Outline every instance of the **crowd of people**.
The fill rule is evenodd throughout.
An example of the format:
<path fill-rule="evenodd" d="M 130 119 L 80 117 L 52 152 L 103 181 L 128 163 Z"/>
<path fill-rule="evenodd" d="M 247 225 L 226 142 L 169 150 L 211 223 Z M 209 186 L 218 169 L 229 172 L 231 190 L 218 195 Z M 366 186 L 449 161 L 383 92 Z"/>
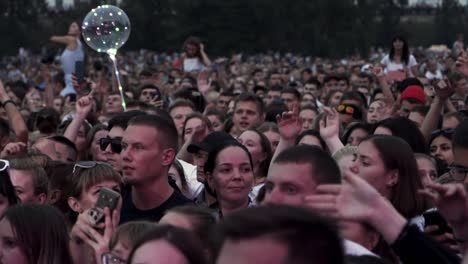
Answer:
<path fill-rule="evenodd" d="M 64 48 L 62 54 L 43 56 L 22 49 L 18 56 L 2 58 L 0 89 L 0 263 L 12 264 L 115 263 L 217 263 L 221 264 L 240 263 L 461 263 L 468 248 L 468 199 L 465 187 L 468 171 L 468 59 L 461 38 L 450 52 L 412 52 L 405 38 L 396 36 L 386 52 L 374 50 L 366 60 L 356 56 L 338 60 L 277 53 L 210 58 L 208 48 L 196 37 L 190 37 L 182 44 L 182 53 L 162 54 L 149 51 L 119 52 L 118 61 L 124 96 L 119 93 L 115 74 L 107 57 L 88 52 L 81 41 L 79 23 L 72 23 L 66 36 L 54 36 L 49 39 Z"/>

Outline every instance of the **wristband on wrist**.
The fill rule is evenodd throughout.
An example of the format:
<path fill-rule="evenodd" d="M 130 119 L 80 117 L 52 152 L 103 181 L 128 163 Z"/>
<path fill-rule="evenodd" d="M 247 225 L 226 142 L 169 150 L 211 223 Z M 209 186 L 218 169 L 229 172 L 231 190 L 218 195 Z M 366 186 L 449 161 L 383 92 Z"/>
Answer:
<path fill-rule="evenodd" d="M 11 100 L 7 100 L 0 105 L 3 107 L 4 107 L 9 103 L 13 104 L 15 107 L 16 105 L 17 104 L 13 101 Z"/>

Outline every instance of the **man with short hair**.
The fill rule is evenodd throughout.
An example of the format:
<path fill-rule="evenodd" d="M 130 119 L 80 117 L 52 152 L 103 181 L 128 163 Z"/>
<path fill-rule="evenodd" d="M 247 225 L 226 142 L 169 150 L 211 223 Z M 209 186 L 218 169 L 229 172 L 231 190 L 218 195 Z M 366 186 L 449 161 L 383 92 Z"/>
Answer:
<path fill-rule="evenodd" d="M 268 106 L 276 99 L 281 99 L 281 93 L 283 89 L 282 87 L 277 85 L 278 86 L 273 86 L 269 88 L 263 100 L 265 105 Z"/>
<path fill-rule="evenodd" d="M 234 107 L 233 124 L 234 124 L 233 133 L 238 137 L 241 133 L 255 125 L 262 123 L 264 121 L 265 117 L 264 105 L 261 99 L 255 95 L 251 93 L 245 93 L 240 95 L 236 100 Z"/>
<path fill-rule="evenodd" d="M 78 152 L 76 147 L 74 143 L 65 137 L 58 135 L 53 136 L 40 138 L 33 144 L 31 148 L 40 152 L 40 153 L 44 154 L 53 160 L 68 162 L 75 162 L 77 158 Z"/>
<path fill-rule="evenodd" d="M 318 147 L 314 146 L 301 145 L 289 148 L 281 152 L 271 164 L 265 184 L 265 197 L 264 202 L 268 204 L 277 204 L 300 205 L 304 205 L 304 197 L 315 193 L 315 188 L 321 184 L 336 184 L 341 182 L 340 169 L 332 157 Z"/>
<path fill-rule="evenodd" d="M 121 156 L 122 158 L 122 176 L 124 183 L 131 187 L 130 192 L 123 200 L 120 223 L 138 220 L 158 221 L 166 211 L 174 207 L 190 203 L 190 201 L 181 194 L 175 191 L 168 183 L 168 171 L 177 153 L 178 141 L 177 130 L 173 122 L 159 116 L 148 115 L 136 116 L 131 120 L 123 135 Z"/>
<path fill-rule="evenodd" d="M 121 113 L 113 117 L 108 123 L 108 130 L 109 132 L 106 138 L 100 140 L 100 148 L 103 150 L 108 162 L 116 171 L 121 172 L 121 155 L 120 155 L 122 147 L 121 148 L 121 143 L 124 132 L 127 127 L 130 120 L 134 117 L 147 114 L 143 111 L 135 110 L 125 112 Z"/>
<path fill-rule="evenodd" d="M 187 116 L 196 111 L 195 105 L 190 101 L 189 100 L 181 99 L 177 99 L 170 105 L 168 111 L 174 122 L 176 127 L 179 138 L 182 138 L 183 126 L 184 123 L 187 117 Z"/>
<path fill-rule="evenodd" d="M 111 93 L 107 95 L 105 103 L 106 114 L 116 114 L 120 113 L 124 111 L 122 104 L 122 100 L 121 96 L 119 92 L 111 92 Z"/>
<path fill-rule="evenodd" d="M 48 179 L 46 174 L 43 168 L 37 165 L 32 159 L 28 158 L 10 159 L 10 168 L 9 173 L 11 181 L 14 187 L 17 194 L 22 203 L 33 203 L 44 204 L 47 202 L 48 188 Z"/>
<path fill-rule="evenodd" d="M 286 206 L 271 205 L 261 207 L 244 209 L 229 215 L 215 228 L 214 234 L 218 250 L 216 263 L 221 264 L 253 263 L 262 264 L 278 264 L 289 263 L 302 264 L 309 263 L 332 264 L 344 264 L 344 255 L 342 242 L 335 227 L 329 221 L 318 216 L 309 210 L 301 208 Z"/>
<path fill-rule="evenodd" d="M 140 88 L 139 101 L 142 102 L 149 104 L 151 104 L 155 98 L 155 96 L 159 96 L 160 98 L 160 92 L 158 87 L 152 84 L 148 84 L 144 85 Z M 161 98 L 157 99 L 160 100 L 161 100 Z"/>
<path fill-rule="evenodd" d="M 411 85 L 404 89 L 400 96 L 401 105 L 399 111 L 400 116 L 408 117 L 414 107 L 427 104 L 426 103 L 426 96 L 422 87 L 418 85 Z"/>
<path fill-rule="evenodd" d="M 449 164 L 451 168 L 449 175 L 456 180 L 464 182 L 466 185 L 468 182 L 468 158 L 467 160 L 468 154 L 468 120 L 463 120 L 456 128 L 454 132 L 452 137 L 452 141 L 454 160 L 452 164 Z"/>
<path fill-rule="evenodd" d="M 221 92 L 216 102 L 216 109 L 222 113 L 225 114 L 227 113 L 229 104 L 234 98 L 234 94 L 232 92 L 224 91 L 225 92 Z"/>
<path fill-rule="evenodd" d="M 295 104 L 298 108 L 301 97 L 300 93 L 295 89 L 293 88 L 285 88 L 281 93 L 281 97 L 282 101 L 286 104 L 290 112 L 291 111 L 292 111 Z"/>

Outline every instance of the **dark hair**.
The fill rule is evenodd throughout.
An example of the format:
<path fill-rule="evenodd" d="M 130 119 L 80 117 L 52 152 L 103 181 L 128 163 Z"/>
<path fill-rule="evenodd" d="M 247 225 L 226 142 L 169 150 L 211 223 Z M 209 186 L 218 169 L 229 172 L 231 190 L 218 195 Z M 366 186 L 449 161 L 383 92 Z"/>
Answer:
<path fill-rule="evenodd" d="M 301 134 L 300 133 L 296 139 L 295 144 L 296 145 L 298 145 L 303 138 L 307 136 L 312 136 L 318 139 L 320 143 L 322 150 L 327 151 L 328 151 L 328 149 L 326 143 L 317 130 L 316 130 L 311 129 L 303 131 Z"/>
<path fill-rule="evenodd" d="M 418 113 L 424 116 L 426 116 L 428 112 L 430 107 L 425 105 L 417 105 L 413 107 L 411 111 L 412 112 Z"/>
<path fill-rule="evenodd" d="M 180 100 L 188 101 L 193 104 L 191 106 L 188 104 L 183 105 L 184 106 L 191 107 L 196 111 L 203 112 L 205 108 L 206 104 L 205 98 L 203 96 L 198 90 L 195 86 L 195 88 L 191 87 L 193 88 L 187 88 L 179 90 L 173 93 L 174 103 L 172 104 L 176 104 L 176 102 Z M 170 108 L 168 112 L 170 112 L 175 106 L 171 107 L 170 105 Z M 183 106 L 181 105 L 183 104 L 179 105 L 179 106 Z"/>
<path fill-rule="evenodd" d="M 35 126 L 41 133 L 45 134 L 49 134 L 54 133 L 56 132 L 60 122 L 60 113 L 59 113 L 53 108 L 44 108 L 40 110 L 36 113 L 35 120 Z"/>
<path fill-rule="evenodd" d="M 201 239 L 205 239 L 210 232 L 212 228 L 213 228 L 217 221 L 213 211 L 209 208 L 199 207 L 192 205 L 188 205 L 186 206 L 180 206 L 170 209 L 165 213 L 174 213 L 181 214 L 189 218 L 193 229 L 192 231 Z"/>
<path fill-rule="evenodd" d="M 340 90 L 336 89 L 332 89 L 332 91 L 331 89 L 325 97 L 324 100 L 324 105 L 329 106 L 329 102 L 330 100 L 333 96 L 334 95 L 339 92 L 343 94 L 344 96 L 344 92 L 343 92 Z"/>
<path fill-rule="evenodd" d="M 459 148 L 468 149 L 468 136 L 467 138 L 468 132 L 468 120 L 463 120 L 457 127 L 454 132 L 452 138 L 452 144 L 454 149 Z"/>
<path fill-rule="evenodd" d="M 11 136 L 10 135 L 10 130 L 11 132 L 9 125 L 7 121 L 3 119 L 0 119 L 0 138 L 7 137 Z"/>
<path fill-rule="evenodd" d="M 277 124 L 273 122 L 265 122 L 262 124 L 257 128 L 259 132 L 264 133 L 270 131 L 274 132 L 279 134 L 279 129 Z"/>
<path fill-rule="evenodd" d="M 86 143 L 88 154 L 88 158 L 89 156 L 90 160 L 94 160 L 94 157 L 91 157 L 90 152 L 91 146 L 95 136 L 99 131 L 108 131 L 107 126 L 106 126 L 103 124 L 98 124 L 94 126 L 93 126 L 86 136 Z"/>
<path fill-rule="evenodd" d="M 141 115 L 137 116 L 130 120 L 128 125 L 140 125 L 152 127 L 158 131 L 157 136 L 157 141 L 162 145 L 168 148 L 173 148 L 176 152 L 178 148 L 178 135 L 177 130 L 173 122 L 170 122 L 164 118 L 154 115 Z"/>
<path fill-rule="evenodd" d="M 137 116 L 142 116 L 147 115 L 145 112 L 137 110 L 134 110 L 125 112 L 118 114 L 111 119 L 109 120 L 107 129 L 110 131 L 113 127 L 119 127 L 123 129 L 124 130 L 126 129 L 131 119 Z"/>
<path fill-rule="evenodd" d="M 78 151 L 75 144 L 67 138 L 63 136 L 59 135 L 55 135 L 53 136 L 47 137 L 47 139 L 66 146 L 70 150 L 73 152 L 75 158 L 78 152 Z"/>
<path fill-rule="evenodd" d="M 194 110 L 192 111 L 196 111 L 195 106 L 191 101 L 184 99 L 176 99 L 169 107 L 167 112 L 170 113 L 174 108 L 181 107 L 188 107 L 192 109 Z"/>
<path fill-rule="evenodd" d="M 277 115 L 281 115 L 283 112 L 287 112 L 288 110 L 287 106 L 286 105 L 283 101 L 279 100 L 273 100 L 270 104 L 266 106 L 266 110 L 265 121 L 270 122 L 276 123 L 277 121 L 276 119 Z"/>
<path fill-rule="evenodd" d="M 213 172 L 216 165 L 216 161 L 217 157 L 221 151 L 229 147 L 238 147 L 245 151 L 249 159 L 250 164 L 253 170 L 253 164 L 251 156 L 249 152 L 246 147 L 241 144 L 236 140 L 228 140 L 230 141 L 226 141 L 221 144 L 217 146 L 217 148 L 209 153 L 207 160 L 204 165 L 204 169 L 205 173 L 207 172 L 211 173 Z"/>
<path fill-rule="evenodd" d="M 408 119 L 404 117 L 396 117 L 394 118 L 390 118 L 383 120 L 376 124 L 376 128 L 380 127 L 384 127 L 388 129 L 392 132 L 392 135 L 403 139 L 410 145 L 413 152 L 420 153 L 427 153 L 427 149 L 424 137 L 419 129 L 415 123 Z"/>
<path fill-rule="evenodd" d="M 188 121 L 195 118 L 200 119 L 206 126 L 210 131 L 212 129 L 212 125 L 211 121 L 207 118 L 207 115 L 204 115 L 198 112 L 193 112 L 187 116 L 183 124 L 182 137 L 185 135 L 186 126 Z"/>
<path fill-rule="evenodd" d="M 390 61 L 394 61 L 395 51 L 393 44 L 396 40 L 399 40 L 403 42 L 402 56 L 401 58 L 405 65 L 408 65 L 410 57 L 409 48 L 408 44 L 406 40 L 406 39 L 401 36 L 395 36 L 392 40 L 389 56 Z"/>
<path fill-rule="evenodd" d="M 264 114 L 262 113 L 265 113 L 265 109 L 263 101 L 259 97 L 252 93 L 242 93 L 236 98 L 235 102 L 234 109 L 236 109 L 239 102 L 253 102 L 256 104 L 258 113 L 260 116 Z"/>
<path fill-rule="evenodd" d="M 28 263 L 53 264 L 72 263 L 72 260 L 68 245 L 69 245 L 69 237 L 64 218 L 60 212 L 52 206 L 35 204 L 20 204 L 7 209 L 3 218 L 8 220 L 12 228 L 21 250 L 25 255 Z"/>
<path fill-rule="evenodd" d="M 281 92 L 283 91 L 283 87 L 279 85 L 275 85 L 271 86 L 268 90 L 269 91 Z"/>
<path fill-rule="evenodd" d="M 331 222 L 320 217 L 310 210 L 304 208 L 281 205 L 268 205 L 259 207 L 245 209 L 234 212 L 226 217 L 216 228 L 213 233 L 214 240 L 219 248 L 217 251 L 218 257 L 223 244 L 227 241 L 232 241 L 236 242 L 264 237 L 269 238 L 286 246 L 288 252 L 286 258 L 280 263 L 290 263 L 303 264 L 312 262 L 324 264 L 339 264 L 344 263 L 344 252 L 341 239 L 338 234 L 337 229 Z"/>
<path fill-rule="evenodd" d="M 373 130 L 373 126 L 369 124 L 361 122 L 355 122 L 348 125 L 348 126 L 344 132 L 342 138 L 342 142 L 345 146 L 346 145 L 350 136 L 354 130 L 359 129 L 364 130 L 368 135 L 372 134 Z"/>
<path fill-rule="evenodd" d="M 311 176 L 317 184 L 337 184 L 341 183 L 341 175 L 340 170 L 337 164 L 333 158 L 327 153 L 323 150 L 316 146 L 299 145 L 289 148 L 280 153 L 273 161 L 273 163 L 284 164 L 290 163 L 301 164 L 308 164 L 311 169 Z"/>
<path fill-rule="evenodd" d="M 374 90 L 372 94 L 370 102 L 373 103 L 375 101 L 375 97 L 380 93 L 384 94 L 383 93 L 383 90 L 381 88 L 378 88 L 374 89 Z"/>
<path fill-rule="evenodd" d="M 171 166 L 173 166 L 176 170 L 180 176 L 182 186 L 182 189 L 186 190 L 188 189 L 188 185 L 183 168 L 179 160 L 175 159 L 174 160 Z M 176 180 L 174 179 L 173 179 L 174 181 Z"/>
<path fill-rule="evenodd" d="M 2 170 L 4 171 L 0 171 L 0 195 L 2 195 L 8 200 L 9 206 L 12 206 L 19 203 L 19 198 L 18 198 L 15 190 L 10 178 L 9 174 L 7 170 Z"/>
<path fill-rule="evenodd" d="M 322 89 L 321 88 L 321 85 L 320 80 L 319 82 L 316 78 L 313 77 L 309 78 L 306 82 L 306 84 L 314 84 L 316 85 L 318 90 Z"/>
<path fill-rule="evenodd" d="M 72 173 L 74 165 L 73 163 L 58 161 L 48 160 L 48 161 L 44 169 L 45 169 L 48 179 L 49 200 L 51 200 L 49 203 L 60 210 L 64 214 L 69 211 L 66 191 L 72 180 Z"/>
<path fill-rule="evenodd" d="M 359 102 L 359 105 L 355 105 L 358 107 L 362 109 L 367 107 L 367 102 L 366 102 L 364 97 L 361 93 L 351 91 L 353 92 L 348 92 L 344 93 L 340 101 L 340 105 L 341 104 L 346 100 L 353 100 Z"/>
<path fill-rule="evenodd" d="M 144 91 L 142 90 L 149 89 L 155 89 L 159 90 L 159 87 L 155 86 L 157 85 L 149 84 L 146 84 L 142 85 L 140 88 L 139 86 L 138 92 L 138 96 L 141 96 L 141 93 Z"/>
<path fill-rule="evenodd" d="M 201 247 L 202 243 L 198 237 L 192 233 L 186 230 L 179 228 L 167 225 L 160 225 L 162 226 L 157 226 L 150 230 L 136 242 L 134 246 L 129 255 L 128 263 L 132 263 L 135 254 L 138 249 L 145 244 L 150 242 L 159 240 L 163 240 L 170 244 L 174 247 L 187 259 L 189 264 L 204 264 L 208 263 L 204 254 L 204 250 L 202 246 Z"/>
<path fill-rule="evenodd" d="M 467 119 L 467 117 L 461 112 L 450 112 L 452 113 L 446 113 L 443 117 L 443 119 L 453 118 L 452 117 L 458 120 L 460 124 L 463 120 Z"/>
<path fill-rule="evenodd" d="M 370 141 L 377 150 L 384 164 L 386 170 L 397 170 L 399 174 L 399 180 L 393 188 L 391 197 L 389 199 L 397 211 L 406 218 L 409 219 L 422 214 L 429 206 L 424 197 L 418 194 L 418 190 L 423 188 L 421 177 L 419 177 L 417 163 L 413 152 L 409 144 L 402 139 L 394 136 L 388 136 L 376 135 L 368 138 L 363 141 Z"/>
<path fill-rule="evenodd" d="M 300 98 L 301 100 L 301 94 L 294 88 L 286 88 L 282 90 L 281 94 L 286 94 L 284 93 L 293 94 L 299 102 Z"/>
<path fill-rule="evenodd" d="M 255 177 L 266 177 L 268 173 L 269 166 L 273 155 L 270 142 L 266 136 L 256 128 L 250 128 L 243 132 L 249 131 L 253 132 L 259 136 L 260 141 L 260 145 L 262 149 L 262 151 L 265 155 L 265 159 L 259 164 L 259 172 L 258 170 L 259 175 L 255 175 Z"/>

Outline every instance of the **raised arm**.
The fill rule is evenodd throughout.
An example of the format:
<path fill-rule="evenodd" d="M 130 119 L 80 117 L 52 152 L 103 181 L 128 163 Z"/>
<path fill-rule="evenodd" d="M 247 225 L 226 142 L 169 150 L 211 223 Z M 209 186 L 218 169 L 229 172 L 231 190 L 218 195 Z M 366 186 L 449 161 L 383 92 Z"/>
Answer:
<path fill-rule="evenodd" d="M 78 132 L 82 124 L 91 110 L 93 105 L 93 99 L 91 95 L 89 95 L 81 98 L 77 101 L 76 106 L 76 113 L 74 118 L 70 124 L 67 128 L 64 133 L 64 136 L 70 140 L 70 141 L 75 142 L 75 140 L 78 134 Z"/>
<path fill-rule="evenodd" d="M 378 66 L 375 66 L 372 71 L 376 78 L 378 83 L 379 84 L 381 88 L 385 98 L 385 102 L 389 105 L 393 105 L 395 103 L 395 99 L 386 78 L 382 67 Z"/>
<path fill-rule="evenodd" d="M 280 140 L 272 158 L 272 161 L 274 161 L 277 156 L 284 150 L 295 145 L 295 141 L 297 137 L 300 133 L 302 128 L 302 123 L 299 116 L 299 109 L 297 105 L 293 107 L 293 111 L 285 112 L 281 115 L 276 116 L 280 134 Z M 273 163 L 271 161 L 270 167 Z"/>
<path fill-rule="evenodd" d="M 25 122 L 15 103 L 11 99 L 8 95 L 5 89 L 2 81 L 0 81 L 0 101 L 7 114 L 9 124 L 11 128 L 14 132 L 16 136 L 16 142 L 22 142 L 26 144 L 28 143 L 28 130 Z"/>
<path fill-rule="evenodd" d="M 204 44 L 201 43 L 200 46 L 200 52 L 203 64 L 206 66 L 204 67 L 210 67 L 212 63 L 205 51 L 204 48 Z"/>
<path fill-rule="evenodd" d="M 339 115 L 335 109 L 324 107 L 323 110 L 326 114 L 324 119 L 320 120 L 320 135 L 325 141 L 332 155 L 339 150 L 344 147 L 344 146 L 339 137 L 339 130 L 340 124 Z"/>
<path fill-rule="evenodd" d="M 75 42 L 75 38 L 71 36 L 52 36 L 50 39 L 50 41 L 61 44 L 70 45 L 71 45 Z"/>

